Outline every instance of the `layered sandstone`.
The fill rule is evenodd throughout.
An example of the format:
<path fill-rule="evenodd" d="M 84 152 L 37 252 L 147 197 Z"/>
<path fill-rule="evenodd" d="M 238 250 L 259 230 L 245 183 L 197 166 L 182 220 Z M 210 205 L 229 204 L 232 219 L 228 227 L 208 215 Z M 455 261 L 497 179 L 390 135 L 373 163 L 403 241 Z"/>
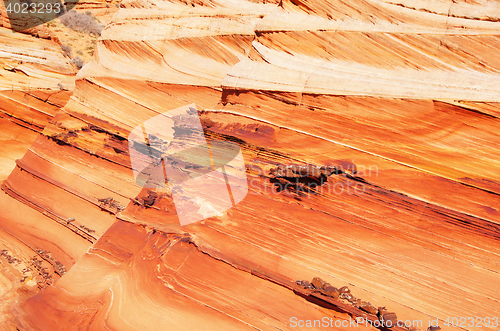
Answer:
<path fill-rule="evenodd" d="M 19 33 L 12 31 L 3 5 L 0 10 L 0 175 L 0 180 L 2 184 L 16 167 L 16 161 L 22 158 L 53 117 L 68 100 L 74 85 L 76 71 L 62 51 L 59 40 L 47 27 L 41 26 Z M 49 246 L 58 247 L 56 231 L 50 221 L 44 231 L 44 224 L 46 217 L 25 204 L 23 200 L 9 199 L 2 190 L 1 216 L 2 226 L 0 238 L 1 272 L 1 290 L 0 323 L 3 330 L 15 330 L 14 323 L 15 315 L 12 310 L 18 300 L 24 300 L 37 293 L 39 289 L 49 285 L 66 271 L 59 257 L 52 257 Z M 58 248 L 67 252 L 78 250 L 77 246 L 69 246 Z M 7 219 L 16 220 L 25 220 L 25 222 L 8 224 Z"/>
<path fill-rule="evenodd" d="M 492 3 L 424 1 L 360 1 L 353 4 L 340 1 L 125 1 L 99 39 L 93 61 L 78 73 L 74 94 L 64 107 L 57 111 L 1 186 L 1 229 L 28 252 L 35 252 L 53 280 L 23 285 L 31 294 L 19 295 L 11 311 L 18 329 L 38 330 L 235 329 L 293 329 L 289 318 L 346 320 L 351 316 L 368 316 L 360 302 L 338 299 L 299 287 L 296 281 L 319 277 L 338 288 L 347 285 L 354 297 L 396 313 L 400 320 L 421 320 L 425 331 L 429 318 L 445 321 L 447 317 L 500 317 L 499 258 L 500 214 L 497 207 L 500 190 L 498 147 L 500 64 L 497 60 L 499 13 Z M 244 156 L 249 192 L 242 202 L 220 215 L 181 227 L 170 188 L 147 189 L 136 183 L 130 159 L 129 133 L 148 119 L 189 104 L 195 104 L 208 142 L 229 141 L 238 144 Z M 495 329 L 484 325 L 466 328 L 474 330 Z M 11 259 L 21 253 L 7 251 Z"/>

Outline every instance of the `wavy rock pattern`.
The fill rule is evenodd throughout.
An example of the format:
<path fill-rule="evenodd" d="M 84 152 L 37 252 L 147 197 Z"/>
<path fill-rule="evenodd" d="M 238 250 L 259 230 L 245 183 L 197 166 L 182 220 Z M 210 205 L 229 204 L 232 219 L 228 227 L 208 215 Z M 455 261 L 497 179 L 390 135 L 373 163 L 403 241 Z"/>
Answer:
<path fill-rule="evenodd" d="M 14 33 L 10 30 L 3 11 L 0 15 L 1 23 L 0 36 L 0 183 L 7 185 L 0 195 L 1 205 L 0 219 L 2 223 L 0 233 L 0 294 L 1 298 L 0 313 L 0 330 L 15 330 L 13 308 L 17 302 L 25 300 L 61 276 L 66 270 L 63 264 L 70 265 L 68 256 L 78 251 L 81 256 L 87 250 L 74 241 L 74 245 L 64 245 L 60 235 L 58 225 L 38 211 L 32 210 L 28 195 L 25 201 L 18 196 L 14 199 L 6 195 L 8 185 L 5 181 L 11 173 L 17 169 L 16 163 L 20 161 L 48 123 L 72 95 L 68 88 L 74 87 L 75 71 L 63 55 L 59 44 L 48 29 L 41 27 L 26 31 L 26 34 Z M 38 191 L 32 186 L 30 194 L 43 194 L 43 190 Z"/>
<path fill-rule="evenodd" d="M 41 271 L 58 278 L 54 284 L 46 279 L 28 295 L 18 296 L 13 311 L 18 329 L 40 330 L 233 329 L 292 329 L 289 318 L 310 319 L 325 317 L 339 320 L 366 315 L 359 306 L 302 289 L 294 281 L 319 277 L 336 287 L 349 286 L 353 296 L 395 312 L 400 320 L 422 320 L 424 331 L 430 318 L 500 316 L 500 265 L 499 160 L 499 116 L 498 9 L 494 2 L 457 1 L 451 5 L 440 1 L 279 1 L 135 1 L 125 1 L 98 41 L 94 60 L 78 73 L 74 94 L 43 130 L 1 186 L 1 230 L 37 254 Z M 247 167 L 249 193 L 241 203 L 219 216 L 183 227 L 179 225 L 169 188 L 151 193 L 135 184 L 126 140 L 131 130 L 152 117 L 191 103 L 196 104 L 208 141 L 226 140 L 240 144 Z M 281 175 L 277 168 L 298 169 L 304 165 L 323 166 L 338 170 L 319 180 L 308 175 Z M 494 330 L 486 326 L 466 328 L 472 330 Z"/>

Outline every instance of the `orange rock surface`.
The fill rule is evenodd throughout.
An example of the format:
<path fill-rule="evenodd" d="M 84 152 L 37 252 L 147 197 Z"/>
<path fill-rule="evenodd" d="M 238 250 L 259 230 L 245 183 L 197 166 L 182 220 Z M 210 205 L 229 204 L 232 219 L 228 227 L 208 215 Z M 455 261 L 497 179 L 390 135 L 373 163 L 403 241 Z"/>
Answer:
<path fill-rule="evenodd" d="M 493 318 L 500 319 L 500 163 L 497 157 L 500 151 L 500 64 L 497 56 L 500 12 L 494 2 L 458 1 L 312 1 L 124 1 L 98 41 L 93 60 L 78 72 L 73 93 L 57 90 L 53 83 L 74 79 L 64 63 L 47 57 L 40 76 L 20 77 L 19 65 L 0 80 L 3 119 L 1 153 L 0 232 L 3 302 L 0 312 L 8 328 L 23 330 L 294 330 L 293 321 L 328 320 L 338 329 L 375 329 L 372 325 L 345 326 L 341 322 L 360 317 L 375 321 L 378 317 L 361 307 L 384 307 L 412 325 L 392 330 L 426 330 L 430 320 L 438 320 L 442 330 L 459 330 L 459 325 L 444 325 L 454 317 L 475 318 L 461 330 L 498 330 Z M 243 152 L 249 193 L 239 204 L 217 215 L 181 227 L 173 187 L 145 188 L 135 181 L 128 136 L 151 118 L 194 103 L 205 135 L 211 147 L 222 141 L 235 142 Z M 306 285 L 316 277 L 338 289 L 326 291 Z M 215 192 L 199 192 L 200 214 Z M 190 135 L 176 127 L 175 138 L 189 143 Z M 22 36 L 10 42 L 25 50 L 24 41 L 34 36 Z M 180 171 L 192 176 L 197 170 L 185 165 Z M 24 88 L 27 81 L 40 87 L 34 91 Z M 49 91 L 39 90 L 45 81 Z"/>

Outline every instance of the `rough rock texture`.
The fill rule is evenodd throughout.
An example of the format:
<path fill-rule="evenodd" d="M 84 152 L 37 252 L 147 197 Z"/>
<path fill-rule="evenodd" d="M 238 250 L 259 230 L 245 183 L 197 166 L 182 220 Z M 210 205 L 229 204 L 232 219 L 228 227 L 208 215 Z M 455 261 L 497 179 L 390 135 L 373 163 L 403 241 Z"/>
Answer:
<path fill-rule="evenodd" d="M 0 7 L 0 91 L 13 90 L 21 90 L 25 91 L 34 90 L 71 90 L 74 88 L 75 70 L 63 53 L 58 39 L 47 27 L 41 26 L 27 30 L 22 33 L 14 32 L 9 29 L 10 25 L 6 16 L 5 7 Z"/>
<path fill-rule="evenodd" d="M 21 159 L 52 118 L 69 99 L 75 80 L 75 70 L 64 56 L 58 40 L 50 30 L 42 26 L 20 33 L 11 32 L 3 5 L 0 9 L 0 181 L 2 185 L 12 171 L 16 169 L 16 160 Z M 18 300 L 25 300 L 61 276 L 66 271 L 60 257 L 53 257 L 51 251 L 58 250 L 67 252 L 78 251 L 78 244 L 74 246 L 59 246 L 57 231 L 52 222 L 46 223 L 47 218 L 27 205 L 22 200 L 10 199 L 2 190 L 0 208 L 1 229 L 0 234 L 0 330 L 15 330 L 13 308 Z M 43 195 L 43 191 L 37 191 L 33 188 L 35 193 Z"/>
<path fill-rule="evenodd" d="M 500 316 L 500 215 L 498 208 L 500 189 L 499 167 L 500 83 L 498 52 L 499 11 L 493 2 L 389 1 L 225 1 L 125 1 L 98 41 L 94 60 L 78 73 L 74 94 L 39 135 L 2 185 L 0 228 L 36 254 L 52 278 L 60 278 L 52 285 L 48 278 L 29 294 L 19 295 L 11 311 L 20 330 L 255 329 L 292 329 L 289 318 L 343 320 L 355 315 L 373 317 L 374 308 L 384 306 L 401 320 L 421 320 L 425 331 L 431 318 Z M 242 202 L 220 216 L 180 227 L 169 188 L 149 192 L 134 182 L 127 139 L 131 130 L 153 116 L 194 102 L 209 141 L 224 140 L 239 143 L 246 163 L 249 192 Z M 299 280 L 319 277 L 345 295 L 329 296 Z M 471 330 L 493 330 L 494 327 L 466 327 Z M 311 167 L 327 173 L 315 174 Z"/>

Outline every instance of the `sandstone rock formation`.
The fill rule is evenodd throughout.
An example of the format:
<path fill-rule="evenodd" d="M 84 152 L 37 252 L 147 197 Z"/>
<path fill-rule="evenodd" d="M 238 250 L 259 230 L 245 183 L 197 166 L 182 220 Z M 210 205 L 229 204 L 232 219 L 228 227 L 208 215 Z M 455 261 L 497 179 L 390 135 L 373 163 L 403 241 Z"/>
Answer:
<path fill-rule="evenodd" d="M 51 110 L 30 109 L 15 118 L 34 131 L 7 163 L 19 157 L 0 191 L 0 237 L 5 248 L 0 258 L 5 268 L 2 285 L 14 281 L 17 290 L 9 292 L 10 306 L 1 308 L 11 324 L 21 330 L 180 330 L 295 329 L 290 321 L 327 318 L 333 322 L 359 317 L 377 320 L 376 312 L 388 319 L 423 321 L 412 328 L 426 330 L 430 319 L 438 319 L 443 330 L 459 330 L 443 324 L 448 317 L 500 318 L 500 258 L 499 167 L 500 65 L 497 55 L 500 12 L 493 1 L 391 1 L 375 0 L 347 2 L 333 0 L 233 1 L 195 1 L 125 0 L 98 41 L 93 61 L 78 72 L 73 95 L 60 110 L 65 98 L 52 91 L 36 98 Z M 132 130 L 154 116 L 195 103 L 207 140 L 236 142 L 244 153 L 249 192 L 241 202 L 221 215 L 181 227 L 170 188 L 143 188 L 134 180 L 127 139 Z M 64 62 L 50 61 L 47 55 L 44 74 L 20 76 L 25 67 L 11 71 L 1 85 L 13 80 L 19 90 L 12 102 L 38 94 L 25 92 L 26 82 L 41 87 L 53 87 L 71 73 Z M 482 323 L 465 328 L 469 330 L 495 330 L 495 325 Z M 209 194 L 197 200 L 201 210 Z M 11 137 L 18 133 L 10 128 L 4 136 Z M 360 329 L 375 329 L 363 323 Z"/>
<path fill-rule="evenodd" d="M 46 125 L 68 100 L 71 94 L 70 90 L 74 85 L 75 71 L 63 54 L 56 38 L 52 38 L 50 31 L 42 27 L 31 30 L 24 34 L 11 32 L 6 26 L 4 15 L 2 18 L 4 27 L 0 28 L 0 184 L 4 182 L 12 171 L 16 169 L 16 161 L 21 160 L 32 144 L 43 131 Z M 1 287 L 0 324 L 3 330 L 15 330 L 13 309 L 15 300 L 23 300 L 35 294 L 38 288 L 46 286 L 66 271 L 60 260 L 49 254 L 47 243 L 52 242 L 49 246 L 58 244 L 56 232 L 48 231 L 44 234 L 43 221 L 46 217 L 25 204 L 23 199 L 6 199 L 5 191 L 2 191 L 1 216 L 2 228 L 0 236 L 1 274 Z M 11 220 L 15 222 L 10 225 L 7 220 Z M 41 240 L 34 239 L 32 235 L 37 236 Z M 17 222 L 23 219 L 28 223 Z M 22 231 L 21 237 L 15 234 Z M 68 247 L 69 251 L 75 249 Z"/>

